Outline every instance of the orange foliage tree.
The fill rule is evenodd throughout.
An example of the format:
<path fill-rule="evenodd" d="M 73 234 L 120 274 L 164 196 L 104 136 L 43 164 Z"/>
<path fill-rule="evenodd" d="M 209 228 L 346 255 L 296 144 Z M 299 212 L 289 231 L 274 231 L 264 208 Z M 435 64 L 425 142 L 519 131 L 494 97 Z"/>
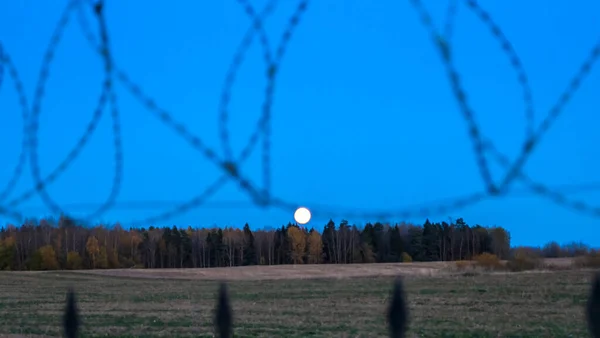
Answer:
<path fill-rule="evenodd" d="M 291 259 L 294 264 L 303 264 L 304 255 L 306 248 L 306 235 L 304 231 L 299 228 L 295 226 L 291 226 L 288 230 L 288 236 L 290 245 L 290 249 Z"/>
<path fill-rule="evenodd" d="M 97 259 L 100 253 L 100 249 L 98 241 L 96 237 L 92 236 L 88 238 L 86 245 L 86 250 L 90 258 L 91 262 L 91 267 L 96 269 Z"/>
<path fill-rule="evenodd" d="M 308 236 L 307 241 L 308 250 L 307 259 L 308 264 L 316 264 L 321 263 L 323 250 L 323 245 L 321 236 L 316 230 L 311 230 Z"/>
<path fill-rule="evenodd" d="M 40 259 L 41 257 L 40 268 L 43 270 L 55 270 L 59 268 L 58 259 L 57 261 L 56 253 L 52 245 L 47 245 L 40 248 L 39 251 Z"/>

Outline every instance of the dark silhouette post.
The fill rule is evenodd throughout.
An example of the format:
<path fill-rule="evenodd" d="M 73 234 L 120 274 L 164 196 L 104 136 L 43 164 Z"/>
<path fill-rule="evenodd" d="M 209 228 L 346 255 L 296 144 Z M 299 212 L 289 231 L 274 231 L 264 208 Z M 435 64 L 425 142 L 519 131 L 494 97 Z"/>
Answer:
<path fill-rule="evenodd" d="M 67 293 L 66 306 L 63 323 L 64 327 L 64 333 L 66 338 L 75 338 L 78 336 L 79 320 L 74 291 L 70 288 Z"/>
<path fill-rule="evenodd" d="M 232 311 L 229 302 L 227 291 L 227 287 L 225 283 L 221 283 L 217 300 L 217 304 L 215 310 L 214 323 L 217 337 L 223 338 L 227 338 L 231 337 L 233 333 L 232 322 Z"/>
<path fill-rule="evenodd" d="M 387 316 L 390 332 L 390 338 L 404 338 L 407 327 L 408 315 L 408 310 L 406 305 L 402 282 L 400 278 L 398 278 L 395 283 L 393 292 L 388 311 Z"/>

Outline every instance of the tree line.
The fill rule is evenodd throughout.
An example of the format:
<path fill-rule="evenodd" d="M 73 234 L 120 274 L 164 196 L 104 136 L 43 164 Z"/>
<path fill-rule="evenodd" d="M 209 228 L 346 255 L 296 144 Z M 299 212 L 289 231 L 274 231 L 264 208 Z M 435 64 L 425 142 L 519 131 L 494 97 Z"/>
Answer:
<path fill-rule="evenodd" d="M 230 227 L 203 229 L 168 227 L 157 227 L 124 229 L 120 225 L 85 227 L 66 217 L 61 217 L 57 220 L 27 221 L 19 226 L 9 225 L 0 229 L 0 270 L 110 269 L 115 268 L 202 268 L 253 265 L 306 264 L 333 264 L 468 260 L 483 253 L 491 253 L 502 259 L 508 259 L 513 249 L 510 244 L 510 233 L 504 228 L 497 226 L 468 225 L 462 218 L 433 223 L 428 219 L 421 225 L 402 223 L 395 224 L 369 223 L 359 227 L 344 220 L 337 224 L 330 220 L 321 232 L 290 223 L 275 229 L 251 230 L 247 223 L 242 229 Z M 561 246 L 555 241 L 541 248 L 529 248 L 546 257 L 572 257 L 585 254 L 591 249 L 582 243 L 573 243 Z"/>

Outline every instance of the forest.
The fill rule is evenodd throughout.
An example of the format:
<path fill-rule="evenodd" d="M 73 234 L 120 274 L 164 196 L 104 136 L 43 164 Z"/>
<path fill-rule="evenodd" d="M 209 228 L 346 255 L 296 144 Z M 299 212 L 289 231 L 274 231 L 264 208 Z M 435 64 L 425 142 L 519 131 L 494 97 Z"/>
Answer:
<path fill-rule="evenodd" d="M 275 229 L 251 230 L 248 223 L 242 227 L 202 228 L 157 227 L 124 229 L 119 224 L 85 227 L 64 216 L 57 219 L 44 219 L 37 221 L 28 221 L 19 226 L 9 225 L 0 229 L 0 270 L 112 269 L 117 268 L 202 268 L 253 265 L 306 264 L 336 264 L 392 262 L 469 260 L 482 253 L 490 253 L 507 260 L 515 248 L 511 247 L 510 232 L 499 226 L 487 227 L 476 224 L 470 226 L 461 218 L 447 222 L 432 222 L 428 219 L 421 225 L 402 223 L 395 224 L 369 223 L 359 227 L 343 220 L 337 225 L 331 219 L 324 227 L 322 232 L 289 223 Z M 529 248 L 544 257 L 573 257 L 587 254 L 591 249 L 583 243 L 560 244 L 553 242 L 539 248 Z"/>

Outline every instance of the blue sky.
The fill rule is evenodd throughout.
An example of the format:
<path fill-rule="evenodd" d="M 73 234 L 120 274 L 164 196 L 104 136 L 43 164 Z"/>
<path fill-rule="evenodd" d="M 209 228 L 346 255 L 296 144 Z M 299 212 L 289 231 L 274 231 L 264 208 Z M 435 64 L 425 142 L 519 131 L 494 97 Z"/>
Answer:
<path fill-rule="evenodd" d="M 409 1 L 347 1 L 311 2 L 293 36 L 278 73 L 272 115 L 271 194 L 304 206 L 337 211 L 393 211 L 465 196 L 484 189 L 465 124 L 436 49 Z M 237 1 L 122 2 L 107 1 L 105 12 L 114 63 L 162 107 L 222 157 L 218 110 L 222 85 L 236 49 L 251 22 Z M 100 219 L 106 222 L 120 221 L 124 225 L 147 225 L 140 222 L 198 194 L 219 177 L 220 170 L 149 112 L 120 82 L 115 83 L 123 139 L 124 173 L 117 205 Z M 600 33 L 600 5 L 590 0 L 575 7 L 565 2 L 527 2 L 515 5 L 498 1 L 480 1 L 511 42 L 525 67 L 533 93 L 536 126 L 544 119 L 597 40 Z M 525 106 L 515 72 L 486 26 L 461 2 L 452 39 L 455 63 L 483 133 L 511 160 L 515 159 L 526 136 Z M 56 51 L 42 105 L 39 123 L 39 163 L 43 177 L 60 163 L 84 132 L 102 89 L 102 60 L 86 41 L 74 14 Z M 552 128 L 544 136 L 523 169 L 529 177 L 550 187 L 571 187 L 568 197 L 600 205 L 597 116 L 600 75 L 594 69 Z M 566 208 L 528 191 L 516 181 L 506 197 L 487 199 L 464 209 L 429 216 L 433 220 L 463 217 L 469 224 L 500 225 L 510 230 L 514 244 L 538 245 L 552 239 L 564 242 L 574 240 L 599 245 L 598 218 Z M 31 102 L 45 49 L 67 1 L 6 1 L 0 4 L 0 42 L 15 64 Z M 84 151 L 47 191 L 67 211 L 78 217 L 94 211 L 109 195 L 114 167 L 110 112 L 108 108 Z M 160 225 L 241 225 L 248 221 L 253 227 L 278 226 L 294 219 L 289 211 L 253 207 L 247 195 L 231 180 L 201 207 L 165 220 Z M 233 152 L 239 155 L 259 120 L 266 82 L 262 48 L 255 41 L 245 58 L 231 93 L 229 128 Z M 1 149 L 0 182 L 7 183 L 19 156 L 23 123 L 13 82 L 6 75 L 0 91 L 0 139 Z M 297 1 L 282 1 L 265 24 L 270 44 L 275 49 Z M 261 144 L 239 170 L 258 185 L 262 184 Z M 17 208 L 30 218 L 51 215 L 37 195 Z M 447 1 L 425 1 L 437 28 L 444 26 Z M 33 186 L 29 163 L 7 202 Z M 493 178 L 499 182 L 505 174 L 503 167 L 489 158 Z M 320 229 L 331 215 L 320 211 L 309 224 Z M 423 223 L 423 217 L 387 220 Z M 359 224 L 377 220 L 355 217 L 348 221 Z M 89 11 L 87 17 L 97 35 L 97 23 Z M 255 1 L 251 4 L 260 12 L 266 1 Z"/>

